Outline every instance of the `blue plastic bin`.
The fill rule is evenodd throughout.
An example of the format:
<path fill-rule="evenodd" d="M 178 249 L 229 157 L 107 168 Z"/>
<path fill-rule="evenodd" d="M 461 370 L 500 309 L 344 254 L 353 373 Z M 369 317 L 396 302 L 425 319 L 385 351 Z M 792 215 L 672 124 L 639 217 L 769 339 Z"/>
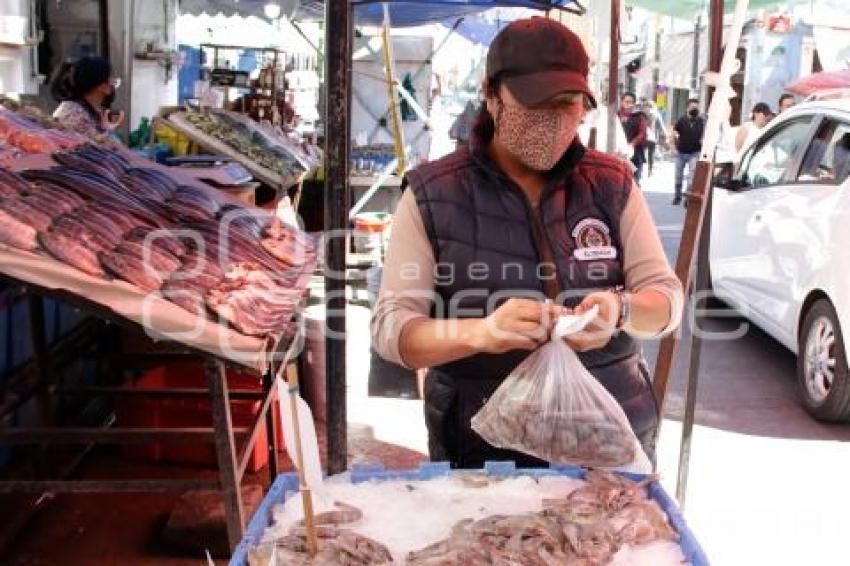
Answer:
<path fill-rule="evenodd" d="M 288 492 L 298 491 L 298 479 L 296 473 L 286 473 L 278 476 L 249 523 L 245 535 L 235 550 L 230 562 L 230 566 L 246 566 L 248 551 L 260 541 L 265 530 L 270 524 L 273 506 L 284 502 Z M 692 566 L 708 566 L 709 562 L 694 535 L 688 527 L 675 502 L 666 493 L 657 481 L 649 485 L 649 494 L 666 512 L 673 527 L 680 535 L 680 545 L 686 558 Z M 388 480 L 419 481 L 455 474 L 448 463 L 423 463 L 418 470 L 387 470 L 381 465 L 354 466 L 350 474 L 352 483 L 358 483 L 374 480 L 384 481 Z M 483 471 L 493 476 L 506 477 L 526 476 L 539 477 L 558 475 L 582 479 L 585 474 L 585 469 L 569 466 L 557 466 L 546 469 L 517 469 L 512 462 L 487 462 Z M 628 479 L 639 480 L 645 476 L 631 474 L 624 474 Z M 470 473 L 474 470 L 464 470 L 459 473 Z"/>

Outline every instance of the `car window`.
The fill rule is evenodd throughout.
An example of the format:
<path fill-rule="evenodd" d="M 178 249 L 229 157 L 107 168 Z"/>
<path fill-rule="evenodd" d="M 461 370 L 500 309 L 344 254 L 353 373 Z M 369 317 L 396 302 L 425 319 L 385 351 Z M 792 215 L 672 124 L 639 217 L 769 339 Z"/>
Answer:
<path fill-rule="evenodd" d="M 831 120 L 824 122 L 811 144 L 803 161 L 797 180 L 801 183 L 828 184 L 838 185 L 843 183 L 850 174 L 850 124 Z"/>
<path fill-rule="evenodd" d="M 783 180 L 788 167 L 792 164 L 797 153 L 806 140 L 810 125 L 811 118 L 807 117 L 783 125 L 766 139 L 759 141 L 745 154 L 740 171 L 740 179 L 755 188 L 778 184 Z"/>

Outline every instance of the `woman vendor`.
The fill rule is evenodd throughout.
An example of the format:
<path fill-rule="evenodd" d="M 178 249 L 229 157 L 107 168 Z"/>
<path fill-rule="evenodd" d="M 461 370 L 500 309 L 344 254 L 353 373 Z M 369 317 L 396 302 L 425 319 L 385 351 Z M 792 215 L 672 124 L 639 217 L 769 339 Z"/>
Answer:
<path fill-rule="evenodd" d="M 620 403 L 645 451 L 652 459 L 659 412 L 637 339 L 660 336 L 677 328 L 683 301 L 682 288 L 666 259 L 648 207 L 625 161 L 583 147 L 575 135 L 587 109 L 597 106 L 587 84 L 588 57 L 579 38 L 560 23 L 540 17 L 513 22 L 496 37 L 487 56 L 485 91 L 486 100 L 469 147 L 408 173 L 406 190 L 397 209 L 379 298 L 372 315 L 373 346 L 384 358 L 411 368 L 430 368 L 424 386 L 425 412 L 431 460 L 449 460 L 454 467 L 480 467 L 487 460 L 515 460 L 518 466 L 544 465 L 532 457 L 491 447 L 472 430 L 469 422 L 512 369 L 550 337 L 556 315 L 569 312 L 582 313 L 598 304 L 600 313 L 592 328 L 566 338 L 588 369 Z"/>
<path fill-rule="evenodd" d="M 66 63 L 59 69 L 51 84 L 51 93 L 59 104 L 53 115 L 66 129 L 80 133 L 92 139 L 107 137 L 121 124 L 124 118 L 124 112 L 112 113 L 110 107 L 115 97 L 116 90 L 120 85 L 120 79 L 113 77 L 111 66 L 108 61 L 100 57 L 85 57 L 73 63 Z"/>

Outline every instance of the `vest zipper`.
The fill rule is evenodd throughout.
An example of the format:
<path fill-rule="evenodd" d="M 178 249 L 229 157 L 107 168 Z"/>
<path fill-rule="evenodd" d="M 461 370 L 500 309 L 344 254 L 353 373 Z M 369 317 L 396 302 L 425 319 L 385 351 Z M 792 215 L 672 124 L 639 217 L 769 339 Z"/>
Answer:
<path fill-rule="evenodd" d="M 541 260 L 545 268 L 541 274 L 545 277 L 543 284 L 547 297 L 554 301 L 560 293 L 560 283 L 558 279 L 557 267 L 548 237 L 545 232 L 545 228 L 542 222 L 540 213 L 539 204 L 535 207 L 532 203 L 528 202 L 528 207 L 532 224 L 532 232 L 538 252 L 538 259 Z"/>
<path fill-rule="evenodd" d="M 547 297 L 554 301 L 561 292 L 560 282 L 558 278 L 557 267 L 548 237 L 540 217 L 539 205 L 535 207 L 523 190 L 509 181 L 509 186 L 515 191 L 519 193 L 526 209 L 527 217 L 530 222 L 530 231 L 537 258 L 538 264 L 542 263 L 555 268 L 554 278 L 549 270 L 545 270 L 546 279 L 542 281 L 543 290 Z M 541 195 L 540 202 L 551 192 L 551 187 L 546 187 Z"/>
<path fill-rule="evenodd" d="M 544 292 L 548 298 L 554 301 L 561 292 L 561 287 L 557 268 L 549 239 L 540 217 L 539 206 L 535 207 L 526 194 L 518 185 L 501 172 L 496 177 L 502 177 L 510 189 L 518 193 L 526 209 L 527 217 L 531 224 L 530 232 L 538 261 L 538 265 L 543 262 L 555 268 L 554 278 L 547 272 L 547 278 L 542 282 Z M 540 196 L 540 203 L 544 202 L 556 185 L 548 182 Z"/>

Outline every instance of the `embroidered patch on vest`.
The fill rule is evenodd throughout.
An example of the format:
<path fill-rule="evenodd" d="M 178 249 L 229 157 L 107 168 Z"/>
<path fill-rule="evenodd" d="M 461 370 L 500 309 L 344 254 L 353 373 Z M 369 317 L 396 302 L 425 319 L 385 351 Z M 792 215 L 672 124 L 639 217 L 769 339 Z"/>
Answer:
<path fill-rule="evenodd" d="M 573 254 L 576 259 L 583 261 L 587 261 L 603 259 L 615 259 L 618 251 L 613 247 L 609 227 L 601 220 L 594 218 L 585 218 L 578 223 L 572 231 L 572 235 L 575 240 L 576 248 Z"/>

